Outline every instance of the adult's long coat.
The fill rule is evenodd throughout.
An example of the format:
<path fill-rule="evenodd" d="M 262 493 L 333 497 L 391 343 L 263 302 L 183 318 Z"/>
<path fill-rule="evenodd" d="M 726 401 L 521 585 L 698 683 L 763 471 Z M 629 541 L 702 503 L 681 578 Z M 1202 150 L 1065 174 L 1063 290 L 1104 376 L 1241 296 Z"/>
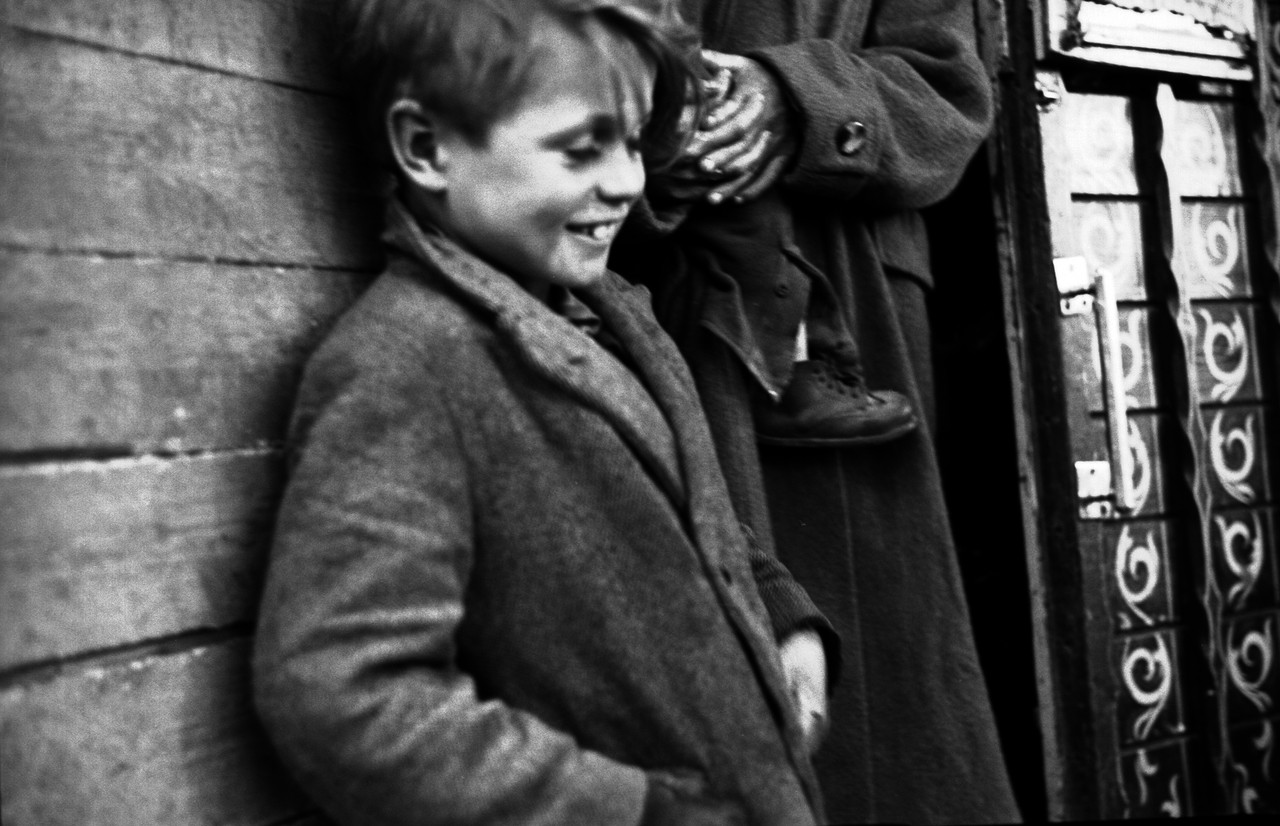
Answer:
<path fill-rule="evenodd" d="M 843 669 L 832 702 L 832 728 L 816 762 L 832 821 L 1007 822 L 1018 818 L 976 654 L 932 442 L 933 397 L 927 298 L 932 285 L 924 223 L 916 210 L 941 199 L 953 188 L 989 129 L 993 97 L 975 45 L 973 4 L 963 0 L 683 0 L 686 17 L 701 28 L 707 48 L 754 57 L 774 72 L 799 117 L 800 146 L 794 165 L 779 186 L 793 214 L 798 250 L 827 276 L 848 315 L 866 363 L 869 386 L 907 392 L 927 420 L 918 434 L 878 447 L 839 450 L 754 448 L 749 410 L 740 404 L 748 374 L 730 353 L 733 331 L 743 329 L 741 298 L 732 282 L 709 283 L 679 255 L 679 228 L 658 242 L 653 219 L 634 221 L 631 241 L 614 251 L 617 268 L 652 285 L 660 317 L 680 342 L 693 366 L 738 508 L 767 536 L 770 512 L 778 554 L 843 637 Z M 778 301 L 789 295 L 790 272 L 779 274 Z M 714 208 L 703 206 L 685 220 L 714 220 Z M 753 483 L 759 463 L 763 466 L 764 490 Z"/>
<path fill-rule="evenodd" d="M 695 820 L 707 825 L 814 826 L 819 794 L 790 707 L 774 639 L 744 535 L 734 515 L 691 378 L 680 355 L 653 318 L 648 293 L 611 274 L 581 295 L 616 343 L 615 356 L 508 278 L 444 239 L 425 235 L 400 208 L 391 210 L 391 262 L 308 363 L 291 427 L 293 466 L 276 528 L 255 649 L 255 700 L 273 741 L 304 788 L 345 824 L 635 825 L 652 781 L 670 775 L 700 779 L 709 798 L 727 804 L 726 817 Z"/>

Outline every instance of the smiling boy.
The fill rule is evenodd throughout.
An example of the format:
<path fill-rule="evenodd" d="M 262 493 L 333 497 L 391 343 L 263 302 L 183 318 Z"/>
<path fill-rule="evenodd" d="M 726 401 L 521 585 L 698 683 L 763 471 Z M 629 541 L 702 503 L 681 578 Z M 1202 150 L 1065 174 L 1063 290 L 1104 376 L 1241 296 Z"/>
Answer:
<path fill-rule="evenodd" d="M 277 521 L 254 652 L 254 702 L 285 764 L 327 814 L 345 824 L 591 824 L 812 826 L 821 807 L 808 761 L 813 729 L 798 709 L 823 702 L 826 672 L 816 630 L 828 626 L 784 569 L 754 551 L 734 516 L 688 371 L 649 310 L 648 295 L 605 270 L 611 239 L 645 184 L 642 150 L 658 158 L 674 144 L 693 42 L 666 3 L 650 0 L 369 0 L 351 3 L 349 29 L 357 82 L 367 92 L 398 186 L 387 212 L 388 267 L 337 325 L 307 365 L 291 426 L 289 478 Z"/>
<path fill-rule="evenodd" d="M 640 155 L 642 121 L 648 117 L 648 90 L 654 86 L 655 67 L 644 61 L 634 44 L 618 40 L 619 54 L 607 59 L 601 52 L 607 44 L 588 40 L 560 27 L 540 30 L 539 58 L 531 67 L 533 75 L 515 110 L 493 123 L 481 141 L 439 119 L 413 98 L 400 98 L 389 107 L 388 118 L 392 150 L 406 181 L 404 199 L 420 222 L 445 232 L 500 270 L 517 278 L 532 295 L 545 301 L 551 286 L 586 287 L 603 277 L 611 241 L 643 188 L 645 177 Z M 612 79 L 598 74 L 607 67 L 616 74 Z"/>

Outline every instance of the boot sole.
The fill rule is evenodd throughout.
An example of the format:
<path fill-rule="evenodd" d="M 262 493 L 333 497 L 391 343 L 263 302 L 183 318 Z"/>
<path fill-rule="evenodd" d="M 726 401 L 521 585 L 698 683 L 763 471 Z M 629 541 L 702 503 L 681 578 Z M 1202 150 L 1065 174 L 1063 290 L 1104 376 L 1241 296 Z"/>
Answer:
<path fill-rule="evenodd" d="M 757 441 L 761 444 L 775 446 L 808 447 L 812 448 L 866 446 L 880 444 L 898 439 L 918 429 L 918 421 L 914 418 L 908 422 L 889 431 L 872 435 L 851 437 L 811 436 L 773 436 L 757 433 Z"/>

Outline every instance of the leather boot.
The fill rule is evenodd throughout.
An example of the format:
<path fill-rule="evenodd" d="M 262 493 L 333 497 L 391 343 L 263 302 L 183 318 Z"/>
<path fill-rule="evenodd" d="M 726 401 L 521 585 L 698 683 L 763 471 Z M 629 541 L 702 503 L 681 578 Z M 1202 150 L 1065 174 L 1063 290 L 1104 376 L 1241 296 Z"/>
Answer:
<path fill-rule="evenodd" d="M 797 362 L 790 383 L 777 404 L 764 398 L 755 405 L 755 421 L 758 442 L 771 445 L 814 447 L 832 447 L 879 444 L 899 438 L 915 430 L 919 424 L 910 401 L 900 392 L 889 390 L 868 390 L 860 372 L 837 366 L 831 359 L 819 357 L 808 361 Z"/>

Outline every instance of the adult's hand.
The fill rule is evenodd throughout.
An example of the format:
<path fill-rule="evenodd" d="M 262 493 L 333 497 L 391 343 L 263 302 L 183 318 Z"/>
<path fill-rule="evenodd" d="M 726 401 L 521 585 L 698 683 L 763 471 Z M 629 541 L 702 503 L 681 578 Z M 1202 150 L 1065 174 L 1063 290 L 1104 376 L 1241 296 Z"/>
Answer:
<path fill-rule="evenodd" d="M 827 670 L 825 653 L 820 636 L 811 628 L 790 633 L 781 643 L 779 648 L 784 674 L 793 702 L 805 744 L 810 754 L 816 751 L 826 733 L 828 725 Z"/>
<path fill-rule="evenodd" d="M 781 177 L 798 148 L 796 118 L 780 85 L 768 69 L 751 58 L 703 49 L 703 61 L 714 71 L 729 71 L 733 82 L 725 100 L 711 109 L 685 150 L 685 159 L 693 161 L 712 180 L 720 180 L 705 197 L 713 205 L 729 199 L 740 202 L 756 197 Z"/>
<path fill-rule="evenodd" d="M 660 204 L 688 204 L 704 200 L 714 186 L 726 182 L 726 174 L 718 171 L 713 174 L 699 165 L 697 156 L 682 150 L 682 154 L 672 163 L 664 168 L 650 172 L 647 191 L 651 200 Z M 727 105 L 727 95 L 732 83 L 732 73 L 727 69 L 719 69 L 711 78 L 701 81 L 705 112 L 701 113 L 693 95 L 689 95 L 680 115 L 677 131 L 688 146 L 692 144 L 693 136 L 717 119 L 710 114 Z"/>

